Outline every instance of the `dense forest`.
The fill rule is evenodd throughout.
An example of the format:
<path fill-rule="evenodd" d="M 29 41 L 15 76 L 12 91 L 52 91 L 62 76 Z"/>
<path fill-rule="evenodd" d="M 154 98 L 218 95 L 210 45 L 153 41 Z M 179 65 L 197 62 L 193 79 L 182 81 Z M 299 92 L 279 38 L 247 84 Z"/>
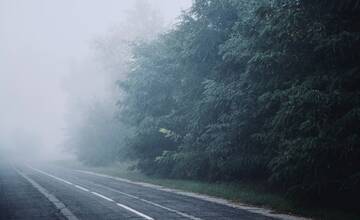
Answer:
<path fill-rule="evenodd" d="M 116 109 L 109 114 L 100 107 L 93 107 L 84 121 L 85 125 L 73 135 L 73 145 L 80 160 L 88 164 L 103 165 L 111 161 L 130 160 L 137 162 L 137 168 L 146 174 L 174 178 L 194 179 L 206 181 L 260 181 L 275 190 L 283 191 L 292 196 L 325 201 L 329 198 L 343 204 L 359 205 L 360 187 L 360 8 L 360 1 L 312 0 L 194 0 L 191 8 L 183 13 L 177 24 L 171 29 L 157 36 L 127 41 L 126 52 L 132 55 L 129 59 L 113 57 L 114 63 L 109 71 L 122 72 L 122 77 L 115 80 L 118 94 L 113 96 Z"/>

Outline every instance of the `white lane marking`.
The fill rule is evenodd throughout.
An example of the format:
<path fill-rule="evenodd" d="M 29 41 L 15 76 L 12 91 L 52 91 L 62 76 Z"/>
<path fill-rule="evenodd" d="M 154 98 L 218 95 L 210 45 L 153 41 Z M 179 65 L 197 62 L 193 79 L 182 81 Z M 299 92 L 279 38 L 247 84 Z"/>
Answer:
<path fill-rule="evenodd" d="M 142 198 L 126 193 L 123 192 L 109 187 L 99 184 L 92 182 L 91 184 L 98 186 L 111 191 L 124 195 L 131 198 L 140 200 Z"/>
<path fill-rule="evenodd" d="M 140 212 L 129 207 L 125 205 L 120 203 L 117 203 L 115 204 L 129 211 L 134 213 L 135 214 L 148 220 L 154 220 L 154 219 Z M 101 194 L 94 192 L 90 192 L 93 194 L 99 197 L 111 202 L 115 202 L 115 201 Z"/>
<path fill-rule="evenodd" d="M 71 185 L 75 185 L 73 183 L 63 180 L 59 179 L 59 180 L 64 182 L 65 183 Z"/>
<path fill-rule="evenodd" d="M 74 184 L 61 178 L 54 176 L 38 169 L 32 167 L 27 165 L 28 167 L 47 176 L 51 177 L 65 183 L 70 185 L 74 185 Z"/>
<path fill-rule="evenodd" d="M 84 189 L 93 194 L 110 202 L 113 202 L 120 207 L 121 207 L 135 214 L 148 220 L 154 220 L 154 219 L 138 211 L 120 203 L 117 203 L 112 199 L 98 193 L 91 191 L 91 192 L 85 188 L 78 185 L 74 184 L 70 182 L 55 176 L 47 173 L 38 169 L 32 167 L 28 165 L 27 165 L 29 168 L 41 173 L 45 175 L 53 178 L 60 181 L 76 187 L 78 188 L 81 187 L 84 191 Z M 68 219 L 71 220 L 79 220 L 76 218 L 72 219 Z M 69 212 L 71 213 L 70 210 Z"/>
<path fill-rule="evenodd" d="M 222 205 L 233 208 L 246 211 L 257 214 L 282 220 L 311 220 L 310 218 L 300 217 L 287 214 L 275 213 L 274 210 L 252 206 L 246 205 L 242 203 L 235 203 L 228 200 L 215 197 L 202 194 L 195 193 L 183 191 L 181 190 L 173 189 L 158 185 L 142 182 L 132 181 L 128 179 L 113 176 L 94 172 L 90 171 L 74 169 L 73 171 L 90 175 L 107 178 L 122 182 L 140 186 L 157 190 L 172 193 L 179 195 L 193 198 L 198 199 L 209 202 Z"/>
<path fill-rule="evenodd" d="M 28 182 L 48 199 L 60 212 L 67 220 L 79 220 L 62 202 L 40 185 L 25 174 L 14 167 L 13 167 L 16 172 L 21 176 L 27 180 Z"/>
<path fill-rule="evenodd" d="M 95 192 L 90 192 L 93 194 L 108 201 L 113 202 L 114 202 L 114 200 L 105 196 Z"/>
<path fill-rule="evenodd" d="M 139 199 L 144 202 L 160 208 L 164 209 L 168 211 L 173 212 L 181 216 L 194 220 L 201 220 L 203 219 L 193 216 L 189 215 L 185 213 L 172 209 L 161 205 L 144 199 Z"/>
<path fill-rule="evenodd" d="M 84 191 L 89 192 L 89 190 L 81 186 L 77 185 L 75 185 L 75 187 Z"/>
<path fill-rule="evenodd" d="M 146 215 L 131 208 L 122 204 L 118 203 L 116 203 L 117 205 L 125 209 L 138 215 L 148 220 L 154 220 L 154 219 Z"/>
<path fill-rule="evenodd" d="M 194 220 L 202 220 L 202 219 L 185 213 L 180 211 L 175 210 L 164 206 L 154 202 L 129 194 L 103 185 L 95 183 L 91 183 L 97 186 L 101 187 L 110 191 L 112 191 L 121 194 L 125 196 L 139 200 L 146 203 L 150 204 L 159 208 L 161 208 L 170 212 L 172 212 L 184 217 Z"/>

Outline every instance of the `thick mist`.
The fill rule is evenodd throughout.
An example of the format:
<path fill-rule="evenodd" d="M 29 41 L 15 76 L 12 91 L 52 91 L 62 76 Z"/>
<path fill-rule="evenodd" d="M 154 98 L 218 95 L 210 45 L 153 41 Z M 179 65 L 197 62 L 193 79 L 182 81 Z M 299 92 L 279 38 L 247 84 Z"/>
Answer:
<path fill-rule="evenodd" d="M 111 74 L 111 67 L 106 66 L 106 54 L 110 50 L 104 50 L 104 46 L 108 46 L 117 39 L 132 39 L 141 37 L 136 35 L 148 31 L 131 29 L 134 24 L 128 22 L 136 22 L 136 16 L 129 20 L 134 6 L 145 1 L 128 1 L 108 0 L 104 1 L 72 0 L 53 1 L 41 0 L 0 0 L 0 98 L 1 102 L 0 115 L 0 148 L 2 153 L 6 152 L 12 155 L 36 159 L 54 159 L 69 157 L 68 136 L 71 131 L 68 127 L 69 120 L 76 124 L 76 120 L 81 120 L 82 109 L 86 109 L 94 102 L 107 102 L 107 97 L 113 95 L 114 87 L 113 83 L 119 75 Z M 158 33 L 164 31 L 176 22 L 176 18 L 192 4 L 190 0 L 177 0 L 165 1 L 148 1 L 152 11 L 156 11 L 160 22 Z M 152 34 L 157 31 L 151 30 Z M 113 106 L 113 102 L 108 105 Z"/>

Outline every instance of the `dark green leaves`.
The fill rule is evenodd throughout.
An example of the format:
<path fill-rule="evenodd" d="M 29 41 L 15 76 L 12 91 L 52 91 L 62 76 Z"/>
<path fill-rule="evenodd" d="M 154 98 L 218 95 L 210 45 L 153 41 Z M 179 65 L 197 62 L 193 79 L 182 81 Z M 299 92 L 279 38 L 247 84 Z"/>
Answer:
<path fill-rule="evenodd" d="M 321 2 L 280 0 L 268 1 L 197 0 L 175 29 L 148 45 L 140 45 L 136 50 L 133 70 L 128 80 L 122 87 L 126 93 L 123 115 L 137 130 L 131 145 L 140 161 L 140 168 L 146 172 L 176 177 L 216 180 L 262 179 L 288 192 L 298 195 L 326 196 L 326 192 L 330 190 L 334 196 L 350 195 L 359 184 L 358 179 L 360 155 L 359 138 L 360 126 L 359 119 L 360 95 L 359 86 L 359 27 L 359 15 L 347 15 L 326 9 Z"/>

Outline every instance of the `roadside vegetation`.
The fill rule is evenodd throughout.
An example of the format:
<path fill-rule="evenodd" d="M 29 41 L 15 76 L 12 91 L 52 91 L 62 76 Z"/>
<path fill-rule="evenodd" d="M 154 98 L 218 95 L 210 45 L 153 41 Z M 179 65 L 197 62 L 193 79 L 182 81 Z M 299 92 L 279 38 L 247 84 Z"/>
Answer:
<path fill-rule="evenodd" d="M 72 169 L 88 171 L 126 179 L 137 182 L 148 183 L 168 188 L 210 196 L 217 198 L 225 199 L 234 203 L 250 206 L 262 207 L 267 209 L 271 209 L 274 213 L 283 213 L 316 219 L 336 220 L 340 219 L 353 220 L 359 219 L 360 214 L 355 212 L 341 210 L 341 209 L 317 206 L 314 206 L 300 202 L 288 197 L 279 191 L 273 191 L 265 186 L 262 182 L 209 182 L 194 180 L 171 179 L 155 176 L 147 176 L 138 170 L 134 169 L 134 163 L 116 163 L 105 166 L 88 166 L 73 160 L 57 161 L 55 165 Z"/>
<path fill-rule="evenodd" d="M 72 127 L 69 140 L 69 148 L 73 149 L 82 163 L 93 166 L 102 166 L 119 161 L 135 161 L 136 176 L 123 171 L 119 166 L 111 168 L 90 168 L 93 170 L 123 177 L 245 202 L 251 204 L 268 206 L 281 210 L 317 216 L 321 219 L 352 219 L 344 213 L 359 212 L 360 196 L 360 53 L 360 18 L 359 1 L 287 0 L 195 0 L 191 8 L 185 12 L 172 29 L 158 35 L 151 33 L 135 35 L 133 39 L 104 42 L 99 50 L 105 59 L 110 72 L 118 73 L 116 94 L 110 103 L 116 103 L 111 111 L 97 111 L 105 108 L 98 102 L 85 115 L 79 126 Z M 142 27 L 156 24 L 156 16 L 147 13 L 143 18 L 145 22 L 133 23 Z M 135 30 L 151 30 L 147 28 L 135 28 Z"/>

